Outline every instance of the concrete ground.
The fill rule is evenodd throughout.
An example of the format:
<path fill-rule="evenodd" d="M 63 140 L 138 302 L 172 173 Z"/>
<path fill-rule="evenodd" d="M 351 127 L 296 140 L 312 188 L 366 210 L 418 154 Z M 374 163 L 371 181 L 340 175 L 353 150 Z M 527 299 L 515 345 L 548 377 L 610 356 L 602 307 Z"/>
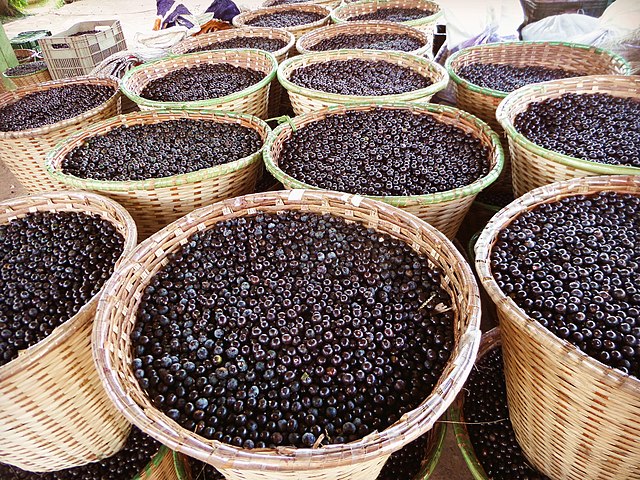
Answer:
<path fill-rule="evenodd" d="M 149 31 L 153 26 L 155 15 L 155 3 L 151 0 L 144 0 L 144 2 L 132 2 L 128 0 L 77 0 L 58 9 L 51 7 L 40 7 L 37 14 L 4 23 L 6 34 L 11 38 L 21 32 L 29 30 L 48 29 L 54 34 L 65 30 L 79 21 L 116 19 L 120 20 L 127 43 L 132 46 L 135 33 Z M 449 424 L 441 459 L 431 480 L 473 480 L 456 444 L 451 426 Z M 9 198 L 24 194 L 24 189 L 0 160 L 0 201 Z M 199 0 L 181 0 L 194 13 L 201 13 L 211 2 Z M 263 0 L 239 0 L 239 5 L 254 9 L 261 4 Z"/>

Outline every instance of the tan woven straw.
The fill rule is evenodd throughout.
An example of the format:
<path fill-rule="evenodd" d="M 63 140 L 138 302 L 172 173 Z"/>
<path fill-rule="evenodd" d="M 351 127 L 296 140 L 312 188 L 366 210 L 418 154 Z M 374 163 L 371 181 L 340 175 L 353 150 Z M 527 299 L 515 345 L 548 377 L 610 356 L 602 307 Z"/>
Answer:
<path fill-rule="evenodd" d="M 256 28 L 246 22 L 263 15 L 287 11 L 296 11 L 317 13 L 323 15 L 323 18 L 315 22 L 285 28 L 283 29 L 294 34 L 296 40 L 306 33 L 328 24 L 330 20 L 330 14 L 331 10 L 325 6 L 307 3 L 301 4 L 291 4 L 260 8 L 250 11 L 241 13 L 233 18 L 233 26 L 241 28 Z"/>
<path fill-rule="evenodd" d="M 440 233 L 416 217 L 389 205 L 360 197 L 335 192 L 294 190 L 261 193 L 228 200 L 194 211 L 143 242 L 107 285 L 99 307 L 99 318 L 95 325 L 93 337 L 94 355 L 107 391 L 120 410 L 140 428 L 171 448 L 199 460 L 212 464 L 230 480 L 310 480 L 371 480 L 375 478 L 390 454 L 430 430 L 456 396 L 469 373 L 476 355 L 479 339 L 480 306 L 477 286 L 470 269 L 454 246 Z M 382 432 L 377 432 L 355 442 L 312 449 L 297 449 L 292 447 L 247 450 L 200 437 L 183 428 L 156 409 L 138 384 L 131 367 L 132 357 L 130 334 L 136 321 L 136 312 L 144 289 L 153 276 L 168 260 L 167 256 L 176 251 L 195 233 L 206 229 L 218 222 L 259 212 L 277 212 L 285 210 L 299 210 L 316 213 L 326 213 L 360 223 L 404 241 L 426 256 L 443 271 L 442 285 L 451 296 L 456 319 L 454 325 L 455 345 L 450 359 L 432 394 L 416 409 L 407 413 L 396 423 Z"/>
<path fill-rule="evenodd" d="M 155 456 L 151 460 L 147 466 L 137 475 L 131 480 L 179 480 L 177 469 L 175 464 L 173 452 L 163 445 Z M 176 458 L 182 458 L 180 456 Z"/>
<path fill-rule="evenodd" d="M 335 24 L 320 28 L 306 34 L 299 38 L 296 43 L 296 49 L 300 54 L 312 53 L 320 51 L 314 48 L 319 42 L 333 38 L 340 35 L 383 34 L 404 35 L 415 39 L 421 42 L 421 47 L 413 51 L 406 53 L 411 53 L 415 55 L 423 55 L 429 50 L 429 36 L 423 32 L 413 27 L 402 24 L 390 22 L 346 22 L 348 23 Z"/>
<path fill-rule="evenodd" d="M 29 94 L 42 91 L 61 86 L 76 84 L 106 85 L 114 87 L 114 95 L 105 103 L 78 116 L 52 124 L 33 129 L 11 132 L 0 132 L 0 158 L 28 192 L 33 193 L 65 189 L 64 185 L 50 179 L 44 168 L 44 160 L 47 153 L 66 137 L 81 131 L 94 122 L 106 119 L 118 114 L 120 106 L 120 94 L 118 90 L 119 83 L 115 77 L 75 77 L 23 87 L 13 91 L 0 94 L 0 105 L 4 106 L 15 102 Z"/>
<path fill-rule="evenodd" d="M 270 136 L 264 151 L 265 164 L 270 173 L 288 189 L 304 188 L 313 189 L 318 188 L 293 178 L 280 169 L 279 162 L 285 142 L 292 135 L 294 130 L 323 119 L 330 115 L 340 115 L 350 111 L 366 111 L 378 108 L 407 110 L 416 114 L 433 116 L 440 121 L 458 127 L 481 141 L 489 150 L 491 170 L 487 175 L 464 187 L 434 194 L 409 196 L 377 196 L 372 198 L 398 207 L 419 217 L 439 230 L 449 238 L 453 240 L 477 194 L 497 179 L 503 166 L 503 152 L 498 138 L 484 122 L 465 112 L 451 107 L 430 104 L 416 105 L 409 103 L 375 103 L 356 106 L 338 106 L 301 115 L 279 126 Z"/>
<path fill-rule="evenodd" d="M 262 170 L 262 149 L 247 157 L 225 164 L 184 174 L 138 181 L 105 181 L 82 178 L 63 173 L 64 160 L 69 153 L 92 137 L 103 135 L 117 127 L 157 123 L 184 118 L 242 125 L 258 132 L 263 142 L 267 139 L 270 129 L 263 121 L 255 117 L 227 112 L 200 110 L 195 111 L 181 110 L 154 110 L 119 116 L 93 125 L 77 135 L 70 137 L 49 153 L 46 162 L 47 171 L 54 179 L 70 188 L 94 191 L 109 197 L 123 205 L 135 219 L 142 240 L 169 223 L 197 208 L 225 199 L 253 192 L 259 175 Z"/>
<path fill-rule="evenodd" d="M 526 456 L 537 469 L 552 479 L 575 480 L 640 480 L 640 380 L 604 365 L 553 334 L 531 318 L 500 290 L 491 272 L 491 251 L 499 233 L 517 217 L 543 203 L 555 202 L 564 197 L 610 191 L 640 195 L 640 176 L 625 176 L 621 175 L 580 178 L 541 187 L 528 193 L 501 210 L 485 228 L 475 247 L 477 272 L 487 292 L 497 307 L 500 321 L 510 415 L 517 438 Z"/>
<path fill-rule="evenodd" d="M 266 118 L 268 105 L 269 84 L 275 77 L 277 66 L 276 58 L 270 53 L 255 49 L 231 49 L 225 50 L 208 51 L 169 57 L 155 62 L 147 63 L 133 69 L 126 73 L 121 82 L 121 89 L 126 96 L 137 104 L 141 110 L 193 108 L 205 108 L 253 115 L 262 118 Z M 194 67 L 203 64 L 228 64 L 238 67 L 255 70 L 263 73 L 265 77 L 257 83 L 243 90 L 218 98 L 186 102 L 154 101 L 142 97 L 141 93 L 147 84 L 156 79 L 161 78 L 171 72 L 184 68 Z"/>
<path fill-rule="evenodd" d="M 19 357 L 0 367 L 0 461 L 30 471 L 50 471 L 83 465 L 114 454 L 122 447 L 128 436 L 130 425 L 109 400 L 97 374 L 91 353 L 90 337 L 99 293 L 74 316 L 56 329 L 44 340 L 20 353 Z M 135 223 L 123 207 L 108 199 L 94 194 L 81 192 L 62 192 L 15 198 L 0 203 L 0 223 L 4 224 L 33 212 L 49 211 L 80 212 L 99 215 L 113 224 L 125 240 L 122 259 L 135 247 L 137 239 Z"/>
<path fill-rule="evenodd" d="M 11 76 L 4 74 L 2 75 L 14 84 L 18 88 L 27 86 L 34 85 L 52 80 L 50 73 L 47 67 L 40 70 L 29 74 L 23 75 L 17 75 Z"/>
<path fill-rule="evenodd" d="M 640 76 L 586 76 L 553 81 L 527 86 L 513 92 L 506 97 L 497 109 L 496 116 L 504 129 L 508 138 L 512 167 L 513 187 L 516 198 L 537 187 L 568 179 L 593 175 L 631 174 L 640 175 L 640 168 L 599 163 L 579 159 L 551 151 L 533 143 L 515 129 L 513 122 L 518 114 L 526 110 L 531 103 L 559 97 L 567 93 L 606 93 L 613 96 L 640 99 Z"/>

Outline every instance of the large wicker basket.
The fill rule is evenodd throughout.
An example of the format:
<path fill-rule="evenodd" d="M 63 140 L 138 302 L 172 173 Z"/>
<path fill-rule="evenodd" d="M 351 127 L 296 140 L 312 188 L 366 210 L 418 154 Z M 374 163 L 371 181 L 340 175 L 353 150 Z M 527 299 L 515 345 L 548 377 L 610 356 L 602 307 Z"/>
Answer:
<path fill-rule="evenodd" d="M 251 49 L 232 49 L 226 50 L 207 51 L 171 57 L 154 62 L 144 64 L 129 71 L 123 78 L 121 82 L 121 88 L 124 94 L 138 105 L 141 110 L 188 108 L 201 108 L 221 110 L 252 115 L 262 118 L 267 117 L 269 86 L 271 81 L 275 78 L 277 66 L 276 58 L 270 53 L 261 50 Z M 252 69 L 261 72 L 266 76 L 257 83 L 243 90 L 218 98 L 185 102 L 166 102 L 150 100 L 140 96 L 145 86 L 153 80 L 160 78 L 175 70 L 192 67 L 206 63 L 213 64 L 228 64 L 238 67 Z"/>
<path fill-rule="evenodd" d="M 273 6 L 284 5 L 307 3 L 323 6 L 331 9 L 335 8 L 340 5 L 342 0 L 311 0 L 290 2 L 279 0 L 267 0 L 262 3 L 261 7 L 264 8 Z"/>
<path fill-rule="evenodd" d="M 130 425 L 110 401 L 97 374 L 91 353 L 90 337 L 99 293 L 75 315 L 56 329 L 49 337 L 21 353 L 19 357 L 0 367 L 0 461 L 30 471 L 50 471 L 79 466 L 112 455 L 122 447 L 128 436 Z M 123 257 L 133 249 L 137 242 L 136 227 L 130 215 L 117 203 L 98 195 L 80 192 L 62 192 L 16 198 L 0 203 L 0 223 L 5 223 L 37 211 L 50 211 L 81 212 L 98 215 L 112 223 L 125 238 Z"/>
<path fill-rule="evenodd" d="M 47 67 L 45 67 L 35 72 L 23 75 L 8 75 L 3 72 L 3 76 L 14 84 L 18 88 L 37 84 L 47 82 L 53 80 Z"/>
<path fill-rule="evenodd" d="M 416 217 L 389 205 L 360 197 L 335 192 L 294 190 L 262 193 L 236 198 L 194 211 L 156 234 L 143 243 L 130 258 L 129 264 L 120 269 L 102 297 L 93 337 L 94 355 L 107 391 L 120 410 L 140 428 L 173 449 L 215 466 L 230 480 L 296 479 L 339 480 L 370 480 L 375 478 L 390 454 L 430 430 L 456 396 L 469 373 L 476 355 L 479 339 L 480 306 L 477 286 L 470 269 L 454 246 L 440 233 Z M 418 408 L 407 413 L 392 426 L 355 442 L 312 449 L 285 447 L 274 449 L 247 450 L 215 441 L 209 441 L 186 430 L 154 408 L 135 378 L 131 366 L 132 356 L 130 334 L 136 322 L 135 312 L 142 292 L 155 273 L 168 261 L 167 256 L 179 249 L 190 236 L 218 222 L 259 212 L 277 212 L 285 210 L 300 210 L 319 213 L 327 213 L 355 221 L 404 241 L 426 256 L 443 271 L 443 287 L 450 293 L 456 317 L 454 324 L 455 344 L 451 358 L 433 392 Z"/>
<path fill-rule="evenodd" d="M 415 39 L 421 42 L 421 48 L 406 53 L 411 53 L 417 55 L 424 55 L 429 48 L 429 37 L 423 32 L 412 27 L 398 23 L 388 22 L 349 22 L 340 24 L 334 24 L 315 30 L 304 35 L 296 41 L 296 48 L 298 52 L 302 54 L 320 52 L 313 47 L 320 42 L 341 35 L 382 34 L 387 34 L 404 35 Z"/>
<path fill-rule="evenodd" d="M 102 135 L 120 126 L 150 124 L 183 118 L 198 119 L 242 125 L 258 132 L 264 142 L 271 130 L 266 123 L 256 117 L 228 112 L 200 110 L 195 111 L 179 110 L 162 110 L 141 112 L 115 117 L 87 128 L 81 133 L 71 137 L 50 152 L 46 161 L 46 167 L 51 177 L 71 188 L 94 191 L 109 197 L 123 205 L 135 219 L 141 238 L 146 238 L 171 222 L 197 208 L 225 199 L 253 192 L 259 174 L 262 170 L 262 149 L 247 157 L 225 164 L 184 174 L 138 181 L 105 181 L 81 178 L 63 173 L 63 161 L 69 153 L 92 137 Z"/>
<path fill-rule="evenodd" d="M 253 19 L 262 15 L 286 11 L 297 11 L 319 13 L 325 17 L 315 22 L 291 27 L 283 28 L 288 31 L 294 34 L 296 40 L 306 33 L 328 24 L 330 20 L 330 9 L 322 5 L 308 4 L 304 3 L 302 4 L 291 4 L 260 8 L 252 11 L 244 12 L 234 17 L 233 24 L 235 27 L 248 28 L 256 28 L 247 23 Z"/>
<path fill-rule="evenodd" d="M 493 182 L 499 175 L 503 165 L 503 151 L 498 137 L 484 122 L 469 114 L 455 108 L 432 104 L 416 105 L 405 103 L 391 104 L 375 103 L 366 105 L 352 106 L 340 106 L 313 112 L 293 118 L 290 122 L 282 124 L 273 132 L 268 141 L 264 153 L 265 165 L 272 175 L 288 189 L 304 188 L 309 189 L 317 188 L 293 178 L 280 169 L 279 160 L 286 140 L 291 137 L 294 129 L 298 129 L 331 115 L 340 115 L 350 111 L 366 111 L 378 108 L 398 109 L 407 110 L 419 115 L 430 115 L 441 121 L 458 127 L 477 138 L 490 150 L 491 171 L 470 185 L 452 190 L 433 194 L 410 196 L 390 196 L 370 197 L 398 207 L 419 217 L 433 226 L 450 238 L 454 238 L 465 216 L 477 194 Z"/>
<path fill-rule="evenodd" d="M 603 191 L 615 191 L 640 195 L 640 176 L 603 176 L 582 178 L 541 187 L 521 197 L 493 217 L 476 244 L 476 267 L 481 280 L 491 298 L 497 307 L 500 320 L 510 414 L 517 439 L 527 457 L 536 468 L 549 477 L 570 480 L 640 480 L 639 460 L 640 456 L 640 380 L 602 364 L 553 334 L 532 319 L 501 291 L 493 277 L 490 258 L 492 248 L 500 231 L 517 217 L 543 203 L 553 202 L 568 196 L 590 194 Z"/>
<path fill-rule="evenodd" d="M 33 193 L 64 189 L 64 185 L 53 181 L 46 173 L 44 166 L 45 155 L 62 140 L 68 136 L 81 131 L 92 123 L 109 118 L 119 113 L 120 103 L 119 84 L 117 79 L 113 77 L 94 78 L 86 77 L 76 77 L 43 83 L 0 94 L 0 105 L 10 104 L 29 94 L 61 86 L 82 83 L 97 85 L 108 85 L 114 87 L 114 95 L 105 103 L 76 117 L 41 127 L 27 130 L 11 132 L 0 132 L 0 158 L 28 192 Z"/>
<path fill-rule="evenodd" d="M 448 82 L 448 75 L 442 66 L 423 57 L 403 52 L 367 50 L 336 50 L 332 51 L 311 53 L 291 58 L 278 67 L 278 80 L 289 95 L 294 112 L 298 115 L 337 105 L 352 105 L 376 102 L 398 102 L 427 103 L 435 93 L 444 89 Z M 376 96 L 361 96 L 336 94 L 304 87 L 294 83 L 289 79 L 295 70 L 311 65 L 333 61 L 343 61 L 351 59 L 384 62 L 407 68 L 420 75 L 429 79 L 433 83 L 428 87 L 399 94 Z"/>
<path fill-rule="evenodd" d="M 608 175 L 623 174 L 640 175 L 640 168 L 599 163 L 584 160 L 557 153 L 537 145 L 516 130 L 513 123 L 517 115 L 526 110 L 531 103 L 559 97 L 566 93 L 607 93 L 613 96 L 640 99 L 640 76 L 587 76 L 553 81 L 524 87 L 508 95 L 499 106 L 496 115 L 507 135 L 512 166 L 513 187 L 516 198 L 535 188 L 558 181 L 593 175 Z"/>
<path fill-rule="evenodd" d="M 341 23 L 355 21 L 350 19 L 360 15 L 372 13 L 381 9 L 394 8 L 417 8 L 425 11 L 425 17 L 407 21 L 401 23 L 415 28 L 425 33 L 429 37 L 429 42 L 427 50 L 430 52 L 433 44 L 433 40 L 436 22 L 442 17 L 443 11 L 439 5 L 435 2 L 430 0 L 364 0 L 352 3 L 344 3 L 333 11 L 331 18 L 334 23 Z"/>
<path fill-rule="evenodd" d="M 501 101 L 507 96 L 507 92 L 482 87 L 471 83 L 457 74 L 462 67 L 476 63 L 507 64 L 520 67 L 531 66 L 540 66 L 554 68 L 561 68 L 584 75 L 629 75 L 630 68 L 627 62 L 621 57 L 605 50 L 590 46 L 560 42 L 510 42 L 480 45 L 466 48 L 457 52 L 447 59 L 446 68 L 455 85 L 457 106 L 477 116 L 487 122 L 497 133 L 502 134 L 502 129 L 496 118 L 496 110 Z"/>

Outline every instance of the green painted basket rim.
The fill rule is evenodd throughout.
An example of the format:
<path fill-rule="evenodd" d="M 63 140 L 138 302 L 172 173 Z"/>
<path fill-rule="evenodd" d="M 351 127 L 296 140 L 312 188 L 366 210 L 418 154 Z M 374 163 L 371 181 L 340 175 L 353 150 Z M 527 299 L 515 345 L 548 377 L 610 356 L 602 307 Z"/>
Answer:
<path fill-rule="evenodd" d="M 442 105 L 424 103 L 419 104 L 404 102 L 389 103 L 385 102 L 374 102 L 352 106 L 363 106 L 397 108 L 411 110 L 416 108 L 434 113 L 449 112 L 471 121 L 490 136 L 492 145 L 497 157 L 496 163 L 487 175 L 478 179 L 469 185 L 446 191 L 423 195 L 401 196 L 375 196 L 363 195 L 364 197 L 380 201 L 392 205 L 400 207 L 415 203 L 424 204 L 435 204 L 454 200 L 476 194 L 495 181 L 498 177 L 504 165 L 504 154 L 499 137 L 486 123 L 469 113 L 459 109 Z M 301 182 L 285 173 L 275 162 L 271 154 L 271 148 L 275 140 L 283 130 L 292 124 L 298 127 L 297 123 L 304 121 L 310 116 L 318 112 L 310 112 L 296 117 L 287 122 L 282 124 L 272 131 L 264 147 L 263 154 L 264 162 L 268 171 L 281 183 L 290 185 L 294 188 L 299 189 L 319 190 L 321 188 Z M 335 112 L 344 113 L 350 107 L 339 105 L 323 110 L 330 114 Z"/>
<path fill-rule="evenodd" d="M 49 176 L 64 184 L 84 190 L 115 192 L 124 192 L 138 190 L 147 190 L 184 185 L 234 172 L 260 160 L 271 132 L 271 128 L 263 120 L 251 115 L 232 112 L 197 109 L 192 113 L 204 113 L 217 117 L 247 119 L 259 124 L 265 129 L 267 140 L 263 141 L 262 148 L 248 156 L 220 165 L 187 173 L 151 179 L 128 181 L 111 181 L 87 179 L 63 173 L 52 166 L 52 162 L 68 144 L 77 142 L 85 133 L 80 132 L 66 138 L 57 144 L 55 148 L 48 153 L 45 159 L 45 167 Z M 152 113 L 166 113 L 189 112 L 189 109 L 158 109 Z M 110 123 L 117 117 L 112 117 L 106 120 L 93 124 L 92 129 Z"/>
<path fill-rule="evenodd" d="M 41 73 L 48 70 L 48 66 L 45 66 L 45 67 L 41 69 L 27 74 L 19 75 L 8 75 L 7 76 L 6 71 L 2 73 L 3 77 L 7 78 L 8 79 L 16 78 L 27 77 Z"/>
<path fill-rule="evenodd" d="M 172 452 L 166 446 L 162 445 L 159 450 L 151 459 L 147 465 L 134 477 L 130 480 L 140 480 L 144 478 L 153 478 L 153 472 L 161 463 L 164 459 L 166 455 L 170 454 Z M 146 475 L 142 478 L 142 474 Z"/>
<path fill-rule="evenodd" d="M 175 471 L 178 480 L 188 480 L 187 473 L 185 468 L 186 456 L 175 451 L 173 451 L 173 455 Z"/>
<path fill-rule="evenodd" d="M 327 51 L 307 53 L 289 58 L 279 65 L 277 71 L 277 79 L 284 89 L 290 92 L 321 101 L 340 104 L 356 104 L 365 102 L 385 102 L 418 101 L 424 97 L 432 95 L 445 89 L 449 81 L 449 77 L 445 68 L 438 64 L 422 56 L 407 52 L 374 50 L 370 49 L 339 49 Z M 328 54 L 332 56 L 344 56 L 344 58 L 329 58 L 324 61 L 339 61 L 354 58 L 376 61 L 385 61 L 385 59 L 371 59 L 367 55 L 375 52 L 379 54 L 383 52 L 385 56 L 389 56 L 394 58 L 411 57 L 415 60 L 428 66 L 431 70 L 440 74 L 441 78 L 427 87 L 398 94 L 375 96 L 366 96 L 335 94 L 300 86 L 287 78 L 283 71 L 293 64 L 302 62 L 308 58 L 322 57 Z"/>
<path fill-rule="evenodd" d="M 237 100 L 257 91 L 266 86 L 275 78 L 278 64 L 273 54 L 260 49 L 223 49 L 225 50 L 206 51 L 180 55 L 171 55 L 156 61 L 140 65 L 130 70 L 125 74 L 120 83 L 120 88 L 123 93 L 136 104 L 157 109 L 175 109 L 201 107 L 210 107 Z M 175 102 L 157 101 L 146 99 L 128 89 L 128 80 L 139 71 L 150 68 L 159 63 L 184 57 L 197 56 L 212 52 L 220 53 L 223 52 L 245 52 L 252 53 L 266 57 L 271 61 L 272 67 L 271 71 L 261 80 L 255 84 L 244 89 L 222 97 L 218 97 L 214 99 L 209 99 L 186 102 Z M 187 65 L 183 68 L 190 68 Z"/>
<path fill-rule="evenodd" d="M 576 43 L 557 41 L 515 41 L 502 43 L 498 42 L 478 45 L 465 48 L 456 52 L 447 59 L 445 63 L 445 67 L 450 77 L 456 84 L 461 85 L 471 91 L 496 98 L 504 98 L 511 93 L 485 87 L 474 84 L 459 76 L 452 66 L 453 61 L 471 51 L 481 50 L 508 46 L 521 45 L 525 46 L 536 45 L 542 45 L 561 46 L 574 48 L 582 50 L 589 50 L 600 55 L 607 55 L 622 65 L 625 71 L 624 75 L 630 75 L 631 71 L 631 66 L 623 57 L 608 50 L 592 46 Z"/>
<path fill-rule="evenodd" d="M 505 131 L 508 137 L 527 150 L 548 160 L 580 170 L 591 173 L 607 175 L 640 175 L 640 167 L 605 164 L 582 159 L 565 155 L 543 147 L 533 142 L 516 130 L 508 112 L 508 106 L 513 103 L 516 103 L 522 96 L 527 95 L 532 91 L 539 93 L 545 93 L 548 86 L 554 85 L 554 81 L 528 85 L 517 90 L 509 94 L 500 104 L 496 112 L 496 118 Z M 574 77 L 578 79 L 601 77 L 605 77 L 598 74 L 598 76 Z M 544 100 L 544 98 L 534 100 L 537 102 Z M 590 93 L 584 92 L 580 94 L 588 94 Z M 567 91 L 564 93 L 571 93 L 571 91 Z"/>
<path fill-rule="evenodd" d="M 345 3 L 334 9 L 330 14 L 332 22 L 337 24 L 349 22 L 350 20 L 337 17 L 341 12 L 345 10 L 348 6 L 373 3 L 380 5 L 388 4 L 393 2 L 393 0 L 360 0 L 356 2 Z M 438 7 L 438 11 L 431 15 L 422 18 L 400 22 L 392 22 L 397 23 L 410 26 L 421 26 L 433 23 L 445 14 L 441 6 L 434 1 L 429 0 Z M 373 23 L 378 23 L 374 20 L 368 20 Z M 364 20 L 356 20 L 360 22 Z"/>

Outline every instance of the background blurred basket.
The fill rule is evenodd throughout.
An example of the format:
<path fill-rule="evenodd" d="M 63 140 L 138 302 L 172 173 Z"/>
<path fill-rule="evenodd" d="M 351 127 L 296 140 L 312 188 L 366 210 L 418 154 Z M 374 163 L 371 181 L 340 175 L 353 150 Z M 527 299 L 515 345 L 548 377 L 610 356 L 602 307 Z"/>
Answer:
<path fill-rule="evenodd" d="M 139 427 L 171 448 L 202 461 L 213 464 L 231 480 L 275 479 L 370 480 L 375 478 L 390 454 L 430 430 L 457 394 L 468 375 L 476 355 L 479 339 L 480 306 L 477 286 L 470 270 L 460 254 L 444 236 L 414 216 L 388 205 L 360 197 L 334 192 L 297 190 L 260 193 L 228 200 L 194 211 L 151 237 L 130 258 L 130 263 L 117 271 L 115 279 L 108 284 L 100 306 L 100 318 L 94 329 L 94 355 L 107 390 L 122 412 Z M 277 449 L 247 450 L 200 437 L 186 430 L 154 408 L 133 375 L 130 333 L 136 321 L 135 313 L 140 293 L 158 270 L 168 261 L 167 256 L 178 250 L 188 237 L 218 222 L 259 212 L 277 212 L 285 210 L 302 210 L 308 212 L 327 213 L 358 222 L 406 242 L 443 270 L 443 287 L 451 296 L 456 317 L 454 327 L 456 343 L 449 361 L 432 394 L 416 409 L 407 413 L 391 427 L 349 444 L 330 445 L 314 449 L 299 449 L 288 447 Z"/>
<path fill-rule="evenodd" d="M 592 175 L 640 174 L 640 168 L 599 163 L 580 159 L 554 152 L 537 145 L 516 130 L 513 123 L 517 115 L 526 110 L 531 103 L 559 97 L 567 93 L 605 93 L 618 97 L 640 99 L 640 76 L 589 76 L 559 80 L 526 86 L 509 94 L 500 105 L 496 113 L 496 117 L 504 129 L 508 138 L 511 161 L 514 193 L 516 198 L 537 187 L 559 181 Z"/>
<path fill-rule="evenodd" d="M 296 11 L 317 13 L 324 16 L 321 20 L 311 23 L 285 28 L 283 29 L 293 33 L 296 39 L 300 38 L 304 34 L 320 27 L 326 25 L 330 22 L 330 16 L 331 10 L 325 6 L 305 3 L 303 4 L 291 4 L 260 8 L 250 11 L 241 13 L 232 19 L 234 27 L 245 28 L 247 27 L 256 28 L 247 23 L 258 16 L 285 11 Z"/>
<path fill-rule="evenodd" d="M 280 169 L 279 162 L 285 141 L 293 134 L 293 128 L 298 129 L 331 115 L 340 115 L 350 111 L 365 111 L 381 108 L 407 110 L 416 114 L 429 115 L 442 122 L 458 127 L 481 141 L 490 151 L 491 170 L 488 175 L 477 180 L 470 185 L 452 190 L 426 195 L 404 196 L 381 196 L 372 198 L 400 208 L 419 217 L 436 228 L 451 239 L 455 236 L 466 214 L 478 193 L 492 183 L 499 175 L 503 165 L 503 152 L 498 137 L 484 122 L 469 114 L 455 108 L 432 104 L 414 105 L 407 103 L 373 103 L 373 104 L 353 106 L 339 106 L 298 116 L 279 126 L 271 135 L 264 151 L 265 165 L 272 175 L 288 189 L 304 188 L 309 189 L 318 188 L 299 181 L 290 176 Z"/>
<path fill-rule="evenodd" d="M 47 157 L 46 168 L 53 178 L 70 188 L 95 191 L 109 197 L 123 205 L 132 215 L 138 227 L 140 238 L 146 238 L 171 222 L 197 208 L 225 199 L 253 192 L 262 164 L 262 149 L 247 157 L 225 164 L 184 174 L 167 177 L 133 181 L 105 181 L 81 178 L 63 173 L 63 163 L 67 154 L 93 137 L 102 135 L 120 126 L 150 124 L 183 118 L 198 119 L 242 125 L 258 132 L 264 143 L 270 131 L 266 123 L 255 117 L 227 112 L 200 110 L 194 111 L 180 110 L 139 112 L 117 117 L 93 125 L 76 135 L 59 144 Z"/>
<path fill-rule="evenodd" d="M 130 430 L 130 425 L 109 400 L 100 381 L 92 358 L 90 338 L 99 292 L 74 316 L 56 329 L 49 337 L 21 353 L 19 357 L 0 367 L 0 462 L 10 464 L 26 470 L 39 471 L 51 471 L 82 465 L 112 455 L 122 448 Z M 134 248 L 137 242 L 136 227 L 131 217 L 125 209 L 109 199 L 93 194 L 81 192 L 62 192 L 16 198 L 0 203 L 0 223 L 4 224 L 35 211 L 59 211 L 97 214 L 114 225 L 125 240 L 122 259 Z"/>
<path fill-rule="evenodd" d="M 51 81 L 51 76 L 49 72 L 48 67 L 45 67 L 38 71 L 29 74 L 23 75 L 8 75 L 5 73 L 2 75 L 9 80 L 18 88 L 27 86 L 31 85 L 35 85 L 49 81 Z"/>
<path fill-rule="evenodd" d="M 278 69 L 278 80 L 289 95 L 294 112 L 298 115 L 337 105 L 350 105 L 377 102 L 398 102 L 427 103 L 435 93 L 444 89 L 448 82 L 448 76 L 445 69 L 438 64 L 425 58 L 403 52 L 367 50 L 333 50 L 324 52 L 316 52 L 294 57 L 284 62 Z M 378 96 L 367 96 L 345 95 L 331 93 L 304 87 L 294 83 L 289 79 L 296 69 L 314 64 L 353 59 L 373 61 L 383 61 L 409 69 L 428 79 L 433 83 L 428 87 L 399 94 Z"/>
<path fill-rule="evenodd" d="M 603 365 L 567 342 L 558 338 L 531 318 L 501 291 L 492 274 L 490 255 L 499 233 L 518 216 L 533 209 L 539 204 L 553 202 L 568 196 L 591 194 L 603 191 L 613 191 L 640 195 L 640 176 L 604 176 L 577 179 L 545 186 L 530 192 L 512 203 L 495 216 L 483 232 L 476 245 L 476 267 L 481 280 L 497 308 L 500 321 L 510 414 L 517 439 L 527 457 L 537 469 L 549 477 L 570 480 L 621 479 L 632 480 L 640 479 L 638 460 L 640 456 L 640 434 L 637 427 L 640 422 L 640 380 Z"/>
<path fill-rule="evenodd" d="M 457 74 L 462 67 L 476 63 L 507 64 L 520 67 L 531 66 L 538 66 L 563 69 L 585 75 L 627 75 L 631 72 L 628 63 L 621 57 L 605 50 L 590 46 L 560 42 L 510 42 L 506 43 L 494 43 L 469 47 L 455 53 L 447 59 L 446 68 L 455 85 L 457 106 L 479 117 L 489 124 L 497 133 L 502 134 L 502 129 L 496 118 L 496 108 L 509 93 L 474 85 Z"/>
<path fill-rule="evenodd" d="M 207 51 L 185 55 L 169 57 L 155 62 L 143 64 L 127 72 L 121 82 L 121 89 L 126 96 L 137 104 L 141 110 L 189 108 L 201 108 L 221 110 L 252 115 L 262 118 L 266 117 L 268 104 L 269 84 L 276 75 L 277 63 L 273 55 L 265 51 L 253 49 L 232 49 L 228 50 Z M 228 64 L 238 67 L 251 69 L 262 72 L 266 76 L 257 83 L 243 90 L 218 98 L 186 102 L 167 102 L 150 100 L 140 96 L 143 89 L 151 81 L 162 77 L 175 70 L 192 67 L 206 63 L 213 64 Z"/>
<path fill-rule="evenodd" d="M 306 3 L 318 5 L 326 7 L 330 9 L 337 8 L 335 7 L 339 6 L 342 0 L 310 0 L 302 2 L 298 1 L 292 2 L 285 0 L 267 0 L 260 6 L 263 8 L 274 6 Z"/>
<path fill-rule="evenodd" d="M 11 132 L 0 132 L 0 157 L 9 169 L 27 191 L 31 193 L 63 189 L 66 187 L 58 182 L 54 182 L 46 173 L 44 165 L 46 154 L 57 145 L 60 141 L 73 134 L 81 131 L 94 122 L 109 118 L 119 113 L 120 103 L 120 95 L 118 89 L 118 79 L 111 77 L 78 77 L 68 79 L 58 80 L 25 87 L 10 92 L 0 93 L 0 105 L 6 105 L 14 102 L 29 94 L 61 86 L 76 84 L 108 85 L 114 87 L 114 94 L 108 101 L 95 108 L 75 117 L 52 124 L 33 129 Z"/>
<path fill-rule="evenodd" d="M 289 31 L 282 29 L 259 27 L 247 27 L 245 28 L 234 28 L 188 38 L 173 47 L 171 52 L 178 55 L 187 53 L 194 48 L 199 48 L 237 38 L 266 38 L 280 40 L 286 43 L 284 47 L 272 53 L 275 58 L 278 65 L 288 58 L 295 43 L 295 36 Z M 269 116 L 274 116 L 278 114 L 282 89 L 276 78 L 271 81 L 269 92 Z"/>
<path fill-rule="evenodd" d="M 417 55 L 423 55 L 429 50 L 429 37 L 423 32 L 412 27 L 398 23 L 388 22 L 345 22 L 347 23 L 329 25 L 308 33 L 299 38 L 296 44 L 296 49 L 303 54 L 322 51 L 313 49 L 319 42 L 333 38 L 340 35 L 385 34 L 403 35 L 414 38 L 421 42 L 421 48 L 408 52 Z"/>
<path fill-rule="evenodd" d="M 28 63 L 33 61 L 37 58 L 38 54 L 37 50 L 20 48 L 18 49 L 14 49 L 13 51 L 19 63 L 19 64 Z"/>

